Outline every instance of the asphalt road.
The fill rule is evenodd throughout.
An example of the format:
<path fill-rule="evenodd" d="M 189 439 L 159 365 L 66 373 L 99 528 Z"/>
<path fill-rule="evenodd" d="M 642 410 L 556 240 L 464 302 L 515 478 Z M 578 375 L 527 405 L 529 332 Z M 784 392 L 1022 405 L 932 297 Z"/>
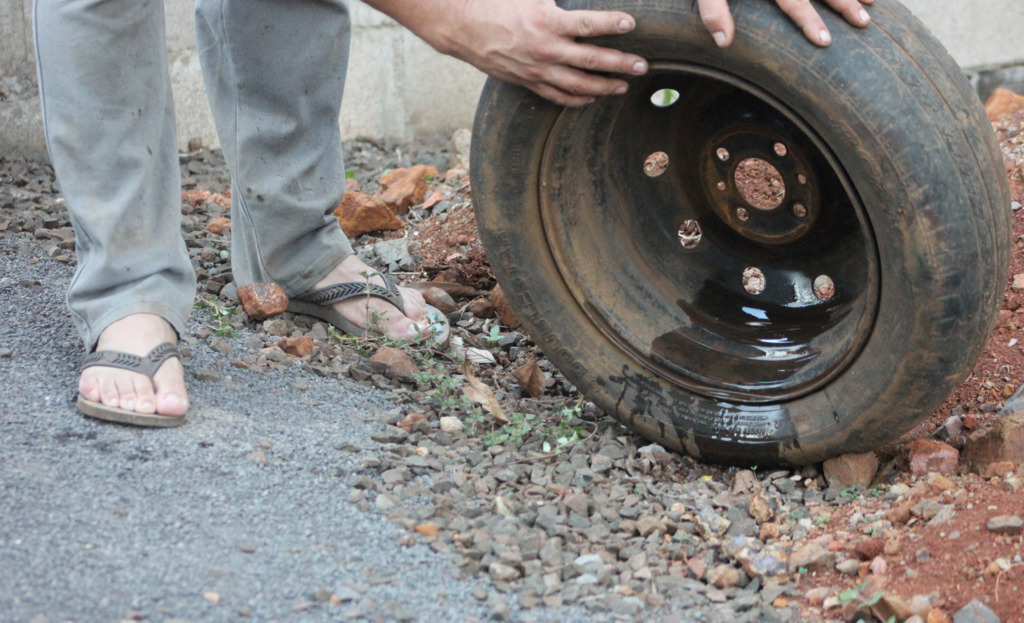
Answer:
<path fill-rule="evenodd" d="M 422 545 L 401 546 L 402 529 L 374 513 L 362 513 L 348 500 L 350 475 L 371 449 L 370 432 L 381 427 L 376 415 L 390 407 L 377 392 L 349 383 L 302 374 L 306 389 L 294 388 L 299 372 L 258 374 L 224 365 L 231 360 L 204 347 L 185 360 L 192 402 L 188 424 L 177 429 L 147 430 L 103 423 L 77 415 L 73 402 L 82 348 L 62 301 L 72 270 L 45 258 L 35 246 L 5 234 L 0 237 L 0 587 L 0 621 L 116 621 L 125 619 L 205 621 L 250 620 L 269 621 L 405 620 L 449 622 L 490 619 L 491 609 L 471 595 L 475 583 L 457 580 L 454 562 Z M 201 367 L 220 369 L 220 382 L 200 382 L 190 378 Z M 526 618 L 572 619 L 572 613 L 547 612 Z M 316 601 L 333 594 L 340 605 Z"/>

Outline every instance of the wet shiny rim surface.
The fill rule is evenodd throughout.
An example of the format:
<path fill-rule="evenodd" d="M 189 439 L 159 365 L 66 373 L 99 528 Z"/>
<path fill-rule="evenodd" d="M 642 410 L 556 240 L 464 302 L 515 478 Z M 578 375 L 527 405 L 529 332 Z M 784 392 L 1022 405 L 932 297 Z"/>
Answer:
<path fill-rule="evenodd" d="M 549 245 L 563 280 L 595 326 L 639 364 L 672 382 L 708 397 L 740 403 L 766 403 L 792 399 L 822 386 L 848 366 L 868 339 L 875 319 L 881 277 L 876 247 L 866 211 L 840 163 L 817 134 L 785 105 L 746 81 L 714 69 L 678 63 L 652 63 L 651 71 L 624 96 L 605 98 L 586 108 L 565 110 L 551 127 L 541 167 L 540 208 Z M 753 195 L 748 188 L 760 184 L 762 193 Z"/>

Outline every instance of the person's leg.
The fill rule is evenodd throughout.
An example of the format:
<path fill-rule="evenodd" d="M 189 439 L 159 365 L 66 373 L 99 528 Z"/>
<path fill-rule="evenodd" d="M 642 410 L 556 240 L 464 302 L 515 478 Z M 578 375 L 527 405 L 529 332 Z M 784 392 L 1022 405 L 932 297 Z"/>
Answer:
<path fill-rule="evenodd" d="M 196 32 L 204 78 L 220 140 L 232 177 L 232 266 L 235 283 L 278 282 L 291 297 L 338 282 L 364 281 L 370 269 L 354 255 L 350 244 L 332 213 L 344 195 L 345 177 L 338 119 L 346 74 L 349 43 L 349 14 L 346 0 L 198 0 L 196 7 Z M 371 299 L 370 312 L 383 315 L 378 324 L 393 337 L 415 336 L 414 320 L 424 327 L 425 306 L 418 292 L 402 288 L 405 316 L 383 301 Z M 367 323 L 367 305 L 364 300 L 351 300 L 334 305 L 338 312 L 361 327 Z"/>
<path fill-rule="evenodd" d="M 110 0 L 85 3 L 62 0 L 37 0 L 34 13 L 39 79 L 47 141 L 51 159 L 75 229 L 78 267 L 68 293 L 68 306 L 88 350 L 117 350 L 143 356 L 162 341 L 175 342 L 184 328 L 194 298 L 195 276 L 180 233 L 180 185 L 173 106 L 165 45 L 163 7 L 159 0 Z M 153 384 L 141 374 L 95 366 L 83 372 L 79 390 L 86 398 L 141 413 L 182 414 L 188 408 L 180 362 L 172 358 L 159 369 Z"/>

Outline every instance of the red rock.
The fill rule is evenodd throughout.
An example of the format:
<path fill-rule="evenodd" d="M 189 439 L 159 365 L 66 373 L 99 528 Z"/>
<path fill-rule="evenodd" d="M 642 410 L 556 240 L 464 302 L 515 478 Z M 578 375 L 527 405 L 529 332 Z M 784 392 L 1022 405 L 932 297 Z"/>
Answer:
<path fill-rule="evenodd" d="M 830 486 L 844 488 L 854 486 L 869 488 L 878 470 L 878 457 L 872 452 L 861 454 L 848 454 L 826 460 L 823 465 L 824 475 Z"/>
<path fill-rule="evenodd" d="M 1008 116 L 1024 109 L 1024 96 L 1019 95 L 1012 91 L 1002 88 L 997 88 L 990 96 L 987 101 L 985 106 L 985 110 L 989 120 L 994 121 L 1004 116 Z"/>
<path fill-rule="evenodd" d="M 193 189 L 191 190 L 183 191 L 181 196 L 183 201 L 193 208 L 207 201 L 211 194 L 209 191 L 197 189 Z"/>
<path fill-rule="evenodd" d="M 206 225 L 205 230 L 217 235 L 223 235 L 226 231 L 231 229 L 231 219 L 226 217 L 218 217 L 213 219 Z"/>
<path fill-rule="evenodd" d="M 352 237 L 374 231 L 403 229 L 404 223 L 388 207 L 384 202 L 379 199 L 363 193 L 355 192 L 348 192 L 339 206 L 333 211 L 346 235 Z"/>
<path fill-rule="evenodd" d="M 511 329 L 515 329 L 521 326 L 521 322 L 505 295 L 501 286 L 497 285 L 491 291 L 488 297 L 501 320 L 503 325 Z"/>
<path fill-rule="evenodd" d="M 445 199 L 445 195 L 438 191 L 434 191 L 430 196 L 423 201 L 423 207 L 425 210 L 431 208 L 438 203 Z"/>
<path fill-rule="evenodd" d="M 444 314 L 448 314 L 458 309 L 458 306 L 450 294 L 441 288 L 437 287 L 429 287 L 421 292 L 426 303 L 436 308 Z"/>
<path fill-rule="evenodd" d="M 984 473 L 989 465 L 1006 462 L 1011 462 L 1017 465 L 1024 463 L 1024 411 L 1018 411 L 1002 417 L 991 429 L 977 431 L 967 439 L 964 449 L 964 461 L 968 469 L 977 473 Z"/>
<path fill-rule="evenodd" d="M 1017 292 L 1021 292 L 1024 288 L 1024 273 L 1013 275 L 1011 287 L 1012 291 Z"/>
<path fill-rule="evenodd" d="M 1014 463 L 1009 461 L 1003 461 L 990 464 L 986 469 L 984 475 L 987 479 L 1006 476 L 1014 471 L 1016 467 Z"/>
<path fill-rule="evenodd" d="M 278 346 L 285 352 L 296 357 L 305 357 L 310 355 L 313 351 L 313 340 L 310 336 L 306 335 L 295 338 L 283 338 L 278 342 Z"/>
<path fill-rule="evenodd" d="M 425 537 L 432 538 L 439 536 L 439 529 L 436 523 L 432 522 L 427 522 L 429 523 L 419 524 L 414 528 L 416 532 Z"/>
<path fill-rule="evenodd" d="M 426 197 L 428 176 L 435 177 L 439 175 L 436 167 L 421 165 L 416 165 L 409 169 L 400 168 L 392 171 L 379 180 L 382 190 L 379 198 L 397 215 L 405 214 L 412 206 L 422 203 Z"/>
<path fill-rule="evenodd" d="M 288 304 L 288 296 L 281 287 L 276 284 L 251 283 L 237 288 L 237 295 L 245 313 L 255 320 L 261 321 L 285 311 Z"/>
<path fill-rule="evenodd" d="M 968 413 L 963 416 L 963 423 L 965 429 L 972 430 L 977 429 L 979 422 L 976 414 Z"/>
<path fill-rule="evenodd" d="M 467 307 L 468 311 L 478 318 L 492 318 L 496 316 L 496 311 L 495 306 L 487 299 L 481 297 L 470 302 Z"/>
<path fill-rule="evenodd" d="M 542 396 L 545 388 L 546 378 L 535 361 L 531 360 L 522 366 L 513 371 L 513 375 L 518 383 L 521 390 L 526 394 L 535 398 Z"/>
<path fill-rule="evenodd" d="M 371 362 L 381 364 L 385 366 L 384 376 L 391 379 L 406 383 L 414 383 L 415 379 L 414 375 L 420 371 L 410 357 L 405 352 L 400 349 L 392 347 L 382 347 L 370 358 Z"/>
<path fill-rule="evenodd" d="M 922 476 L 932 472 L 937 472 L 941 474 L 952 474 L 956 472 L 959 461 L 959 451 L 947 444 L 933 439 L 923 438 L 911 442 L 906 449 L 906 461 L 910 474 L 918 476 Z"/>

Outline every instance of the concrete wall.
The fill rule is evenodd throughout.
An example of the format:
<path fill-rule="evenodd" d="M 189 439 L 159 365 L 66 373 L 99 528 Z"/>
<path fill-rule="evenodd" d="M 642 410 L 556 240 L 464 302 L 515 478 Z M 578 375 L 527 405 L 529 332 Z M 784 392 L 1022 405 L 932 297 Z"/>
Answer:
<path fill-rule="evenodd" d="M 484 79 L 479 72 L 452 59 L 441 56 L 392 21 L 358 1 L 352 1 L 353 48 L 342 118 L 342 133 L 346 139 L 360 135 L 407 140 L 443 128 L 470 126 L 477 96 Z M 1024 3 L 1019 0 L 904 0 L 946 45 L 983 95 L 1003 82 L 1024 89 L 1024 44 L 1018 40 L 1024 28 Z M 35 82 L 30 15 L 32 0 L 0 0 L 0 150 L 26 155 L 45 154 Z M 192 29 L 192 0 L 165 0 L 172 76 L 174 81 L 180 140 L 183 147 L 192 138 L 199 138 L 207 145 L 217 144 L 203 89 Z"/>

